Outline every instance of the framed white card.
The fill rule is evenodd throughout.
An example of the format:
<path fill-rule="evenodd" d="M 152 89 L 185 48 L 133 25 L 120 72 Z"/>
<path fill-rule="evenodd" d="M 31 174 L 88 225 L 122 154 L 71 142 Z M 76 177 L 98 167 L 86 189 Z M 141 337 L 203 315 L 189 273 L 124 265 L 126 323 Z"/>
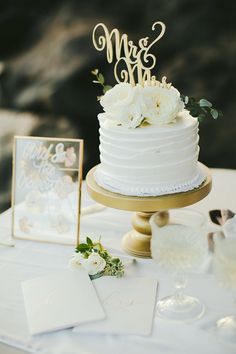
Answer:
<path fill-rule="evenodd" d="M 82 172 L 83 150 L 83 140 L 77 139 L 69 139 L 16 136 L 14 140 L 13 163 L 12 204 L 12 236 L 16 238 L 67 244 L 79 244 L 80 209 Z"/>

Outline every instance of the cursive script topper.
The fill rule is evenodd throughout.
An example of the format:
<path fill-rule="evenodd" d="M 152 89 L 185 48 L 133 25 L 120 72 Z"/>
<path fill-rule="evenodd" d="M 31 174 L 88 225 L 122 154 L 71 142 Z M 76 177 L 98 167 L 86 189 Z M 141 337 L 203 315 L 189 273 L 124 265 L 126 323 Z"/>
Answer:
<path fill-rule="evenodd" d="M 149 85 L 155 85 L 156 81 L 156 77 L 151 74 L 151 70 L 156 66 L 156 57 L 150 53 L 150 49 L 164 36 L 166 26 L 163 22 L 157 21 L 152 26 L 152 30 L 155 31 L 159 28 L 159 32 L 156 38 L 151 42 L 149 42 L 149 37 L 144 37 L 139 40 L 137 46 L 131 39 L 130 41 L 127 34 L 120 34 L 119 30 L 115 28 L 110 32 L 104 23 L 100 23 L 95 26 L 92 37 L 94 46 L 98 51 L 106 50 L 106 56 L 109 63 L 114 62 L 114 74 L 115 78 L 118 83 L 124 82 L 128 82 L 133 86 L 137 83 L 143 86 L 145 81 Z"/>

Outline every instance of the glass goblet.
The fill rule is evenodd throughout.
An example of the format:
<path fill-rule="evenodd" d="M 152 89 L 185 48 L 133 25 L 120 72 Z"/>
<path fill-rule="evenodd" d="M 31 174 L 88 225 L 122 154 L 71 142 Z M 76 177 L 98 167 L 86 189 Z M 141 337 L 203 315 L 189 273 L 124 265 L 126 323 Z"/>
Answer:
<path fill-rule="evenodd" d="M 207 257 L 208 251 L 208 246 L 206 226 L 206 221 L 204 216 L 200 213 L 192 210 L 184 209 L 169 210 L 169 223 L 163 226 L 160 216 L 162 212 L 157 212 L 151 217 L 150 222 L 152 230 L 151 253 L 154 260 L 161 266 L 173 274 L 175 279 L 175 293 L 162 299 L 157 302 L 157 313 L 162 317 L 173 321 L 190 322 L 199 318 L 204 314 L 204 305 L 200 302 L 198 298 L 186 295 L 184 291 L 186 284 L 186 279 L 185 274 L 191 271 L 200 269 Z"/>
<path fill-rule="evenodd" d="M 213 268 L 216 275 L 221 285 L 230 290 L 233 294 L 236 303 L 236 238 L 223 239 L 216 235 L 215 240 L 215 249 L 213 259 Z M 232 342 L 236 344 L 236 314 L 234 315 L 229 315 L 217 321 L 214 329 L 217 333 L 219 335 L 226 338 Z"/>

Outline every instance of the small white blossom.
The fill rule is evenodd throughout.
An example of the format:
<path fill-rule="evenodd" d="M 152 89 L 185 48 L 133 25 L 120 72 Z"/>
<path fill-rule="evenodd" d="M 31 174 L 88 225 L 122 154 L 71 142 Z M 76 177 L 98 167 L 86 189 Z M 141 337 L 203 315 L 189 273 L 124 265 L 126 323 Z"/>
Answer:
<path fill-rule="evenodd" d="M 78 268 L 82 266 L 84 261 L 85 261 L 85 259 L 81 253 L 77 253 L 70 259 L 69 264 L 69 268 L 74 269 Z"/>
<path fill-rule="evenodd" d="M 89 275 L 94 275 L 99 273 L 103 271 L 106 265 L 106 261 L 97 253 L 91 253 L 88 258 L 84 260 L 83 264 L 82 264 L 83 266 L 87 271 Z"/>

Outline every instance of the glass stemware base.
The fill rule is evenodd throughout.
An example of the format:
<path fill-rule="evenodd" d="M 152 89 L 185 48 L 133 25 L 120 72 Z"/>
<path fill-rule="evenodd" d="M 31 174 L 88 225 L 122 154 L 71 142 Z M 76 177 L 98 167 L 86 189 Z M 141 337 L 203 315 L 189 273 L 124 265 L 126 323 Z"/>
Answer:
<path fill-rule="evenodd" d="M 166 297 L 157 302 L 157 314 L 163 318 L 173 321 L 184 322 L 191 322 L 201 318 L 204 313 L 205 309 L 204 305 L 196 298 L 183 294 L 177 294 L 170 296 Z"/>

